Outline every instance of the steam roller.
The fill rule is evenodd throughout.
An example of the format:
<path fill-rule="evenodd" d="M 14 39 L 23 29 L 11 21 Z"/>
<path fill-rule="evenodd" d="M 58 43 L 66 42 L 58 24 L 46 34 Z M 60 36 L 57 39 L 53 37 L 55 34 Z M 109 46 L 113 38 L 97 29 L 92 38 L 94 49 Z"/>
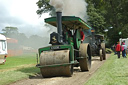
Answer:
<path fill-rule="evenodd" d="M 81 32 L 80 28 L 82 28 L 84 34 L 84 30 L 88 30 L 92 28 L 85 22 L 80 18 L 79 17 L 71 16 L 62 16 L 62 14 L 61 12 L 57 12 L 57 16 L 55 17 L 46 18 L 45 21 L 47 23 L 53 26 L 57 27 L 57 32 L 54 32 L 50 34 L 50 41 L 49 43 L 50 45 L 46 47 L 39 48 L 38 53 L 39 51 L 39 58 L 37 55 L 37 64 L 36 66 L 40 68 L 41 73 L 43 77 L 47 77 L 64 76 L 68 76 L 68 77 L 72 76 L 73 72 L 73 67 L 78 66 L 80 66 L 80 70 L 83 71 L 89 71 L 89 70 L 91 66 L 91 48 L 89 43 L 85 43 L 83 42 L 85 41 L 81 42 L 82 35 L 81 37 Z"/>
<path fill-rule="evenodd" d="M 91 29 L 91 35 L 88 36 L 85 38 L 85 42 L 89 42 L 91 48 L 91 53 L 93 57 L 98 56 L 100 57 L 100 61 L 102 61 L 102 60 L 106 60 L 105 42 L 104 42 L 104 35 L 101 34 L 96 34 L 95 30 L 94 29 Z M 90 41 L 90 42 L 89 42 Z"/>

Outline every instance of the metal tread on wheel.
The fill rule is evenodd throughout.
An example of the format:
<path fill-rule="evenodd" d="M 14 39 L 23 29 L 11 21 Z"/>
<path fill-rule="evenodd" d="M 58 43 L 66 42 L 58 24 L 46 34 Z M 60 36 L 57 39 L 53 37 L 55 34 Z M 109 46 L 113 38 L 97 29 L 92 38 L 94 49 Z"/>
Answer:
<path fill-rule="evenodd" d="M 80 51 L 79 56 L 82 58 L 80 59 L 79 60 L 79 64 L 82 72 L 83 71 L 89 71 L 89 70 L 91 66 L 91 49 L 89 44 L 82 43 L 80 46 Z"/>
<path fill-rule="evenodd" d="M 106 60 L 106 54 L 105 47 L 105 43 L 101 43 L 102 51 L 103 56 L 103 60 Z"/>

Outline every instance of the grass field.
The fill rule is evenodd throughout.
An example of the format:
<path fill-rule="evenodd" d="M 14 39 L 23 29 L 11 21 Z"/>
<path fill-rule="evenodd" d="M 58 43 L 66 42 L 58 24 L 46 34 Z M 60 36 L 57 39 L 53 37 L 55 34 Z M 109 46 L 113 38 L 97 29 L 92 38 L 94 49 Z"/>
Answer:
<path fill-rule="evenodd" d="M 34 76 L 35 74 L 40 72 L 38 68 L 36 66 L 35 68 L 36 62 L 36 54 L 34 53 L 29 53 L 31 54 L 26 54 L 19 56 L 7 57 L 7 60 L 5 64 L 4 65 L 0 65 L 0 85 L 3 85 L 11 83 L 16 81 L 19 80 L 30 77 L 30 76 Z"/>
<path fill-rule="evenodd" d="M 21 66 L 22 65 L 35 64 L 36 64 L 36 54 L 34 53 L 30 53 L 28 54 L 24 54 L 19 56 L 7 57 L 5 65 L 0 65 L 0 70 L 3 69 L 15 68 Z"/>
<path fill-rule="evenodd" d="M 117 57 L 117 55 L 112 55 L 104 64 L 101 68 L 99 68 L 97 72 L 91 77 L 85 85 L 128 85 L 128 58 L 122 58 L 122 56 L 119 60 Z"/>
<path fill-rule="evenodd" d="M 39 68 L 35 67 L 36 63 L 36 54 L 34 53 L 30 54 L 27 54 L 19 56 L 7 57 L 7 63 L 6 61 L 5 65 L 0 65 L 0 85 L 5 85 L 16 81 L 19 80 L 31 77 L 31 76 L 35 76 L 37 73 L 41 73 L 40 72 Z M 122 58 L 122 56 L 119 60 L 117 57 L 117 55 L 112 55 L 112 56 L 108 58 L 101 68 L 99 68 L 95 74 L 91 77 L 85 85 L 128 85 L 128 58 Z"/>

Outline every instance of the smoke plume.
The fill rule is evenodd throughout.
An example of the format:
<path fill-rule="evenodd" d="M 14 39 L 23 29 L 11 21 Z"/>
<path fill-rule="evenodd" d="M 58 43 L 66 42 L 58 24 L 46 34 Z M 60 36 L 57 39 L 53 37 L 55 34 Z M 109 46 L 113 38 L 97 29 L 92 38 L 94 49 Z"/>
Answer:
<path fill-rule="evenodd" d="M 63 13 L 61 14 L 64 16 L 74 16 L 79 17 L 86 21 L 85 19 L 89 18 L 88 17 L 86 12 L 87 10 L 86 6 L 87 8 L 87 2 L 86 4 L 85 0 L 50 0 L 49 4 L 55 8 L 57 13 L 58 11 Z"/>

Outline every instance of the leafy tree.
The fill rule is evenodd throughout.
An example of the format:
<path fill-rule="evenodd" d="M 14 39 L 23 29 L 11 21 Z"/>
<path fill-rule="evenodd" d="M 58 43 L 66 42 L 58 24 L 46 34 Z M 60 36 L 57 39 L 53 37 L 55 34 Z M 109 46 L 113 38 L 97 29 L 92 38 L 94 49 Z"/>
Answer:
<path fill-rule="evenodd" d="M 106 18 L 106 22 L 108 26 L 112 26 L 114 28 L 110 30 L 109 29 L 108 34 L 109 42 L 111 42 L 110 45 L 111 45 L 117 42 L 118 40 L 119 42 L 119 38 L 122 38 L 120 37 L 124 38 L 128 37 L 128 33 L 127 35 L 128 29 L 127 31 L 128 26 L 127 22 L 128 22 L 127 18 L 128 18 L 127 14 L 128 14 L 127 8 L 128 0 L 108 0 L 108 1 L 106 0 L 103 2 L 105 7 L 104 7 L 107 12 L 104 16 Z M 121 36 L 120 34 L 119 36 L 119 32 L 122 32 Z"/>
<path fill-rule="evenodd" d="M 49 6 L 49 1 L 51 0 L 40 0 L 36 3 L 39 9 L 36 11 L 38 15 L 39 14 L 41 17 L 42 13 L 48 13 L 48 11 L 51 16 L 55 15 L 55 10 L 50 4 Z"/>
<path fill-rule="evenodd" d="M 4 27 L 6 28 L 1 30 L 5 33 L 3 34 L 7 34 L 5 35 L 9 34 L 18 33 L 18 28 L 16 27 Z"/>
<path fill-rule="evenodd" d="M 95 29 L 97 33 L 103 33 L 105 28 L 105 23 L 104 19 L 105 21 L 104 17 L 103 17 L 98 9 L 94 8 L 94 6 L 90 1 L 87 8 L 88 17 L 89 15 L 88 23 L 90 23 L 91 27 Z"/>
<path fill-rule="evenodd" d="M 128 29 L 127 30 L 128 26 L 128 23 L 127 25 L 128 19 L 127 21 L 128 15 L 127 17 L 128 13 L 127 8 L 128 7 L 127 3 L 128 5 L 128 0 L 87 0 L 89 3 L 89 1 L 93 4 L 95 9 L 99 10 L 102 15 L 104 18 L 106 23 L 105 24 L 105 29 L 108 29 L 107 36 L 109 44 L 111 45 L 117 42 L 118 40 L 119 42 L 119 38 L 122 38 L 120 37 L 124 38 L 128 37 L 128 33 L 127 35 Z M 119 32 L 122 32 L 121 36 L 120 34 L 119 36 Z M 109 28 L 112 27 L 112 29 Z"/>

